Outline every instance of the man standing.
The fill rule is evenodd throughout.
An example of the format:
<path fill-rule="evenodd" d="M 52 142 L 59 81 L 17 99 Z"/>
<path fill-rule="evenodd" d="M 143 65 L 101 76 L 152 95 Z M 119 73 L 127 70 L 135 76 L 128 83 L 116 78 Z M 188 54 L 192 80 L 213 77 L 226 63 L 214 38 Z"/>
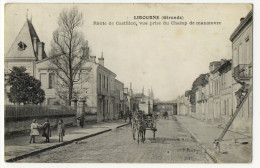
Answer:
<path fill-rule="evenodd" d="M 46 119 L 46 120 L 43 125 L 43 131 L 42 136 L 46 138 L 45 142 L 50 142 L 49 137 L 51 137 L 51 131 L 50 126 L 49 119 Z"/>

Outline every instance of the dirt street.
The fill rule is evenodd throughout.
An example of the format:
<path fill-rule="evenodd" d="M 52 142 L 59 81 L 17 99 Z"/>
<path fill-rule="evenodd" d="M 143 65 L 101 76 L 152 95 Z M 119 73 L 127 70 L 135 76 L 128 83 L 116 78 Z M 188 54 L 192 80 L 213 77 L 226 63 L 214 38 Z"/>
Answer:
<path fill-rule="evenodd" d="M 160 119 L 157 124 L 156 140 L 152 139 L 153 135 L 151 130 L 147 130 L 146 135 L 146 142 L 138 144 L 136 140 L 133 140 L 130 126 L 127 126 L 87 139 L 68 145 L 32 156 L 19 161 L 17 162 L 37 162 L 60 163 L 185 163 L 206 163 L 210 161 L 199 145 L 190 135 L 182 125 L 176 121 L 171 119 L 166 120 Z"/>

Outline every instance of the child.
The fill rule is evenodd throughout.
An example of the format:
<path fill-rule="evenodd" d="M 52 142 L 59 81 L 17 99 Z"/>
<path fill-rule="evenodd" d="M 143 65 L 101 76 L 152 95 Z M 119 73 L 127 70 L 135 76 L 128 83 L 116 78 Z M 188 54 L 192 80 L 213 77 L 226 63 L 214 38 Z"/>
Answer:
<path fill-rule="evenodd" d="M 33 119 L 31 126 L 31 130 L 30 135 L 31 137 L 29 143 L 31 143 L 32 139 L 34 144 L 35 142 L 35 136 L 39 136 L 39 133 L 38 128 L 42 127 L 37 123 L 36 124 L 36 119 Z"/>
<path fill-rule="evenodd" d="M 65 129 L 64 124 L 62 119 L 60 119 L 58 123 L 57 130 L 59 138 L 59 142 L 63 142 L 63 138 L 65 131 Z"/>

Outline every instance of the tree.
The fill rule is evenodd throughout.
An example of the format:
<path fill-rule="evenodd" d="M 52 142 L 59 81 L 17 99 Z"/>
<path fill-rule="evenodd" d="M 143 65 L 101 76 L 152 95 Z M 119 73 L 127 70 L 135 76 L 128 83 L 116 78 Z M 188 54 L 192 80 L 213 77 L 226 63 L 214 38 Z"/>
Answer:
<path fill-rule="evenodd" d="M 57 80 L 57 84 L 62 91 L 58 91 L 59 95 L 58 96 L 70 104 L 71 104 L 71 100 L 75 91 L 74 85 L 82 79 L 80 76 L 80 70 L 83 64 L 88 60 L 89 56 L 89 49 L 88 44 L 84 37 L 83 33 L 79 32 L 77 29 L 83 25 L 83 19 L 82 13 L 79 12 L 77 8 L 73 8 L 69 10 L 64 9 L 60 14 L 58 21 L 58 25 L 59 25 L 58 29 L 54 31 L 53 36 L 51 47 L 51 53 L 52 57 L 51 61 L 55 75 L 59 80 Z"/>
<path fill-rule="evenodd" d="M 41 89 L 41 82 L 28 74 L 25 67 L 13 67 L 10 73 L 7 73 L 5 78 L 6 86 L 10 86 L 10 90 L 7 94 L 8 97 L 10 102 L 21 104 L 19 103 L 28 104 L 38 104 L 43 102 L 45 98 L 45 93 L 43 89 Z"/>
<path fill-rule="evenodd" d="M 195 80 L 192 85 L 192 89 L 185 92 L 185 96 L 190 98 L 190 103 L 193 105 L 197 104 L 196 103 L 196 95 L 195 95 L 197 88 L 197 86 L 201 86 L 204 87 L 208 82 L 208 78 L 209 74 L 208 73 L 206 74 L 202 74 L 198 77 Z"/>

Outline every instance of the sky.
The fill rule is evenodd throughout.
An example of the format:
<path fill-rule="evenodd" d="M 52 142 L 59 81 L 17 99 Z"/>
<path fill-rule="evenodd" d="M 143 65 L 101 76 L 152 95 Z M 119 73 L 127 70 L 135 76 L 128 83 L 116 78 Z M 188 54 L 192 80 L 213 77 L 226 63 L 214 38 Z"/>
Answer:
<path fill-rule="evenodd" d="M 83 32 L 86 40 L 88 40 L 92 55 L 99 57 L 103 51 L 105 61 L 105 66 L 117 74 L 116 78 L 124 83 L 125 87 L 129 87 L 131 81 L 134 92 L 141 92 L 143 87 L 146 94 L 151 87 L 156 98 L 163 100 L 175 100 L 179 95 L 183 95 L 185 91 L 190 89 L 193 82 L 200 74 L 209 72 L 209 62 L 224 59 L 232 59 L 232 44 L 229 39 L 230 36 L 239 24 L 241 17 L 245 17 L 252 7 L 248 4 L 6 4 L 5 9 L 5 44 L 4 51 L 6 54 L 26 20 L 26 14 L 28 9 L 29 17 L 32 16 L 32 22 L 37 33 L 41 41 L 45 42 L 45 52 L 49 54 L 53 31 L 58 28 L 57 20 L 61 11 L 65 8 L 70 9 L 75 5 L 83 14 L 84 24 L 79 30 Z M 133 26 L 126 25 L 102 26 L 93 25 L 94 21 L 100 22 L 133 21 L 155 21 L 153 20 L 135 20 L 133 16 L 151 16 L 149 15 L 164 16 L 183 16 L 184 20 L 166 20 L 169 21 L 177 21 L 188 22 L 207 21 L 222 22 L 219 26 L 180 26 L 175 25 Z"/>

